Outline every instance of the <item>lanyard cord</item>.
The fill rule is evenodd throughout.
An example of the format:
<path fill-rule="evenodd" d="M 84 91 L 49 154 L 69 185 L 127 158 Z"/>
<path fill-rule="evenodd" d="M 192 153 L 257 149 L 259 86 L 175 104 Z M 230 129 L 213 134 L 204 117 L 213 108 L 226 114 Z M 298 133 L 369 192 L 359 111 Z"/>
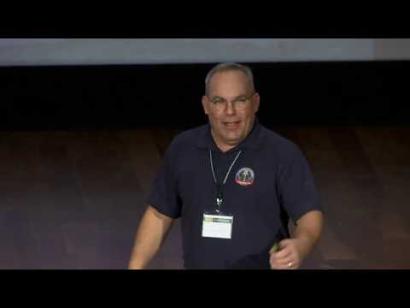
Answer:
<path fill-rule="evenodd" d="M 222 184 L 223 185 L 225 184 L 230 173 L 235 163 L 239 157 L 242 151 L 243 150 L 240 150 L 231 164 L 226 174 Z M 217 179 L 216 177 L 214 168 L 213 163 L 212 151 L 210 150 L 209 152 L 211 168 L 215 184 L 219 184 L 217 183 Z"/>
<path fill-rule="evenodd" d="M 217 203 L 218 209 L 222 204 L 223 200 L 222 191 L 222 187 L 226 182 L 231 171 L 231 170 L 242 152 L 242 150 L 240 150 L 231 164 L 226 174 L 222 183 L 223 184 L 218 184 L 218 182 L 215 173 L 213 162 L 212 152 L 210 148 L 209 153 L 209 158 L 214 181 L 217 187 Z"/>

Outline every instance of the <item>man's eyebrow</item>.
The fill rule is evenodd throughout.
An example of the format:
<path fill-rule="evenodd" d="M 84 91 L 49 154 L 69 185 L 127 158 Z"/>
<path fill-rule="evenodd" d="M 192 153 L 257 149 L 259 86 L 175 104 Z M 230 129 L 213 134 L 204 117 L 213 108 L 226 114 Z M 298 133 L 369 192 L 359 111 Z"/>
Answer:
<path fill-rule="evenodd" d="M 249 96 L 245 94 L 241 94 L 237 96 L 232 99 L 236 99 L 240 98 L 245 97 L 245 98 Z M 224 99 L 226 98 L 216 95 L 209 98 L 213 99 Z"/>
<path fill-rule="evenodd" d="M 215 95 L 217 96 L 209 97 L 210 100 L 224 100 L 226 99 L 222 97 Z"/>

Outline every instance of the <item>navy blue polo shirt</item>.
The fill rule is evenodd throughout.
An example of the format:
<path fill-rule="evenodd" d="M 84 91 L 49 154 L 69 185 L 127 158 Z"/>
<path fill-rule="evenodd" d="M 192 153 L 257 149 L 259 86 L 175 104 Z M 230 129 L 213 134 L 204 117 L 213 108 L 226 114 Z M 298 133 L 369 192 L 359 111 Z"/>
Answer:
<path fill-rule="evenodd" d="M 146 202 L 161 213 L 172 218 L 181 218 L 183 253 L 185 269 L 269 268 L 269 250 L 274 243 L 289 236 L 288 226 L 289 218 L 295 223 L 302 215 L 312 210 L 320 210 L 319 198 L 308 163 L 301 151 L 294 143 L 261 125 L 256 120 L 252 131 L 242 143 L 223 154 L 216 146 L 211 135 L 209 124 L 186 131 L 176 136 L 165 153 L 163 161 Z M 233 167 L 223 188 L 224 201 L 222 211 L 233 216 L 232 234 L 231 239 L 226 239 L 202 237 L 202 229 L 203 213 L 216 210 L 216 189 L 209 158 L 209 149 L 213 154 L 214 166 L 217 178 L 222 180 L 238 151 L 241 150 L 241 154 Z"/>

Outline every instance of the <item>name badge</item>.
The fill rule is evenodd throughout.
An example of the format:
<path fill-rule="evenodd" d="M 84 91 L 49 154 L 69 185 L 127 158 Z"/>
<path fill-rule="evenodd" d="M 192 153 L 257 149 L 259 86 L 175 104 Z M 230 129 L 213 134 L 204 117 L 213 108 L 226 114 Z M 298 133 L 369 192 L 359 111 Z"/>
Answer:
<path fill-rule="evenodd" d="M 208 214 L 203 214 L 202 237 L 216 238 L 231 239 L 233 219 L 233 216 L 226 215 Z"/>

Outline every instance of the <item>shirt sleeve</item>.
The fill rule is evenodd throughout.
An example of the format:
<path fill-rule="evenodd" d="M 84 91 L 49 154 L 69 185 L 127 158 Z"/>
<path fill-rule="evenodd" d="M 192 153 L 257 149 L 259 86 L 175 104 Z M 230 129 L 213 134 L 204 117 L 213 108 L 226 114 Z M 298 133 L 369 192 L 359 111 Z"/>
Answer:
<path fill-rule="evenodd" d="M 167 150 L 165 154 L 159 170 L 156 175 L 150 192 L 147 197 L 146 202 L 161 213 L 172 218 L 179 218 L 181 215 L 181 201 L 177 189 L 175 174 L 175 166 L 172 159 L 174 150 L 172 143 L 171 145 Z"/>
<path fill-rule="evenodd" d="M 279 190 L 279 196 L 281 204 L 287 212 L 291 219 L 295 222 L 302 216 L 308 212 L 314 210 L 322 211 L 320 200 L 313 176 L 308 163 L 305 157 L 298 147 L 294 145 L 286 159 L 279 169 L 279 178 L 278 182 Z"/>

